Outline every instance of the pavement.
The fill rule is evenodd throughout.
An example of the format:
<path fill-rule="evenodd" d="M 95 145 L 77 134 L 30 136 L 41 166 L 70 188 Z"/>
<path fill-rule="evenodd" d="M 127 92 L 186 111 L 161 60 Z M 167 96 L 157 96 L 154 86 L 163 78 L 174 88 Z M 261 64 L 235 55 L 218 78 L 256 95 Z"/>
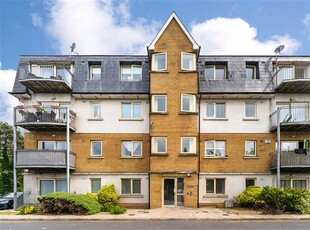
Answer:
<path fill-rule="evenodd" d="M 128 209 L 125 214 L 118 215 L 114 215 L 107 213 L 101 213 L 93 215 L 82 216 L 78 215 L 41 215 L 37 214 L 23 215 L 17 215 L 15 211 L 0 211 L 0 222 L 3 221 L 52 221 L 63 220 L 86 221 L 137 221 L 160 220 L 201 220 L 224 221 L 237 221 L 272 220 L 285 220 L 289 221 L 306 220 L 310 221 L 310 215 L 293 214 L 275 215 L 265 215 L 254 212 L 254 214 L 245 212 L 231 212 L 229 210 L 214 208 L 197 208 L 199 209 L 191 208 L 172 208 L 147 209 Z"/>

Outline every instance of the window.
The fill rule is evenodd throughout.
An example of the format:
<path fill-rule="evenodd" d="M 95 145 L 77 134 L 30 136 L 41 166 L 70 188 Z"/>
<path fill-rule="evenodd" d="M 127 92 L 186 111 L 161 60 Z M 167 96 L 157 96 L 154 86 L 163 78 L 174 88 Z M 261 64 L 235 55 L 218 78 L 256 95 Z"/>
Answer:
<path fill-rule="evenodd" d="M 66 150 L 67 148 L 67 142 L 65 141 L 38 141 L 38 149 L 43 150 Z"/>
<path fill-rule="evenodd" d="M 277 83 L 279 84 L 283 81 L 285 80 L 294 79 L 294 66 L 278 66 L 278 70 L 276 71 L 278 71 L 277 75 L 278 79 Z"/>
<path fill-rule="evenodd" d="M 101 80 L 101 65 L 91 65 L 90 68 L 90 80 Z"/>
<path fill-rule="evenodd" d="M 121 68 L 121 80 L 126 81 L 141 81 L 142 79 L 142 66 L 140 65 L 122 65 Z"/>
<path fill-rule="evenodd" d="M 245 141 L 245 156 L 256 156 L 256 141 Z"/>
<path fill-rule="evenodd" d="M 225 106 L 226 108 L 225 103 L 207 103 L 206 108 L 206 114 L 207 118 L 225 118 L 226 115 Z"/>
<path fill-rule="evenodd" d="M 125 119 L 137 119 L 141 118 L 141 103 L 122 103 L 122 118 Z"/>
<path fill-rule="evenodd" d="M 167 153 L 167 138 L 165 137 L 152 137 L 152 153 Z"/>
<path fill-rule="evenodd" d="M 256 79 L 256 66 L 254 65 L 246 65 L 246 79 Z"/>
<path fill-rule="evenodd" d="M 91 141 L 91 156 L 102 156 L 102 142 L 100 141 Z"/>
<path fill-rule="evenodd" d="M 209 141 L 206 141 L 205 144 L 205 156 L 208 157 L 225 157 L 226 147 L 226 142 L 224 141 L 218 141 L 213 140 Z"/>
<path fill-rule="evenodd" d="M 95 178 L 91 179 L 91 193 L 96 193 L 100 190 L 101 186 L 101 179 L 99 178 Z"/>
<path fill-rule="evenodd" d="M 196 138 L 194 137 L 182 137 L 181 140 L 181 152 L 184 153 L 196 153 Z"/>
<path fill-rule="evenodd" d="M 45 78 L 50 78 L 54 76 L 55 76 L 54 71 L 54 65 L 40 65 L 40 77 Z"/>
<path fill-rule="evenodd" d="M 250 186 L 255 186 L 256 184 L 256 179 L 254 178 L 246 178 L 245 180 L 245 184 L 246 188 Z"/>
<path fill-rule="evenodd" d="M 196 99 L 195 95 L 182 94 L 181 97 L 181 111 L 184 112 L 195 112 L 196 110 Z"/>
<path fill-rule="evenodd" d="M 165 53 L 159 53 L 157 54 L 153 54 L 152 69 L 152 70 L 157 71 L 162 71 L 167 70 L 167 54 Z"/>
<path fill-rule="evenodd" d="M 286 188 L 305 189 L 309 190 L 308 189 L 307 180 L 305 179 L 287 179 L 285 180 L 280 180 L 280 186 Z"/>
<path fill-rule="evenodd" d="M 122 157 L 137 157 L 142 156 L 142 142 L 140 141 L 122 141 Z"/>
<path fill-rule="evenodd" d="M 141 193 L 141 179 L 121 179 L 122 188 L 121 189 L 121 194 L 126 195 L 142 194 Z"/>
<path fill-rule="evenodd" d="M 205 78 L 208 80 L 222 80 L 226 79 L 226 65 L 207 65 L 205 71 Z"/>
<path fill-rule="evenodd" d="M 153 98 L 153 107 L 152 105 L 153 112 L 166 112 L 167 110 L 166 106 L 168 105 L 166 105 L 167 97 L 164 95 L 154 95 Z"/>
<path fill-rule="evenodd" d="M 97 102 L 93 102 L 92 104 L 91 102 L 91 117 L 94 118 L 101 118 L 101 103 Z"/>
<path fill-rule="evenodd" d="M 256 116 L 256 103 L 254 102 L 245 102 L 245 117 L 248 118 L 255 118 Z"/>
<path fill-rule="evenodd" d="M 181 55 L 181 69 L 184 70 L 195 70 L 196 68 L 196 55 L 191 53 L 186 53 L 182 52 Z"/>
<path fill-rule="evenodd" d="M 225 179 L 220 178 L 222 179 L 216 178 L 218 179 L 206 179 L 206 193 L 209 194 L 225 194 Z"/>
<path fill-rule="evenodd" d="M 281 151 L 295 151 L 293 150 L 298 149 L 298 141 L 281 141 Z"/>
<path fill-rule="evenodd" d="M 67 190 L 67 184 L 66 180 L 62 179 L 46 179 L 42 180 L 39 180 L 40 194 L 41 195 L 48 194 L 46 193 L 61 192 L 66 192 Z"/>

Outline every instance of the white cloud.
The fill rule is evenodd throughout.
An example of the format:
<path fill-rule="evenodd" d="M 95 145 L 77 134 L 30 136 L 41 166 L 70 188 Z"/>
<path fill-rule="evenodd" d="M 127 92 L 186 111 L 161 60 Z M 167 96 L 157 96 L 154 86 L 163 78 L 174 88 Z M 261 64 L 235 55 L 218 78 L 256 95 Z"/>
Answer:
<path fill-rule="evenodd" d="M 35 13 L 33 13 L 32 15 L 31 13 L 32 23 L 33 25 L 39 28 L 41 28 L 43 25 L 42 18 L 39 14 Z"/>
<path fill-rule="evenodd" d="M 283 35 L 275 35 L 264 41 L 260 41 L 257 37 L 257 29 L 249 25 L 249 23 L 239 18 L 223 18 L 219 17 L 217 18 L 211 19 L 201 23 L 196 23 L 191 25 L 191 34 L 202 48 L 201 53 L 204 54 L 229 55 L 267 55 L 274 54 L 274 49 L 279 45 L 283 44 L 285 47 L 284 54 L 291 54 L 295 53 L 302 43 L 287 34 Z"/>
<path fill-rule="evenodd" d="M 11 69 L 5 70 L 0 69 L 0 121 L 7 122 L 12 125 L 13 123 L 13 106 L 15 106 L 19 104 L 18 100 L 7 92 L 11 92 L 13 88 L 13 84 L 15 79 L 16 71 Z M 0 67 L 1 67 L 1 61 L 0 63 Z"/>
<path fill-rule="evenodd" d="M 306 14 L 304 17 L 303 22 L 305 30 L 305 31 L 308 35 L 309 40 L 310 38 L 310 14 Z"/>
<path fill-rule="evenodd" d="M 161 25 L 154 21 L 150 22 L 142 18 L 135 19 L 131 19 L 130 9 L 127 1 L 119 3 L 109 0 L 77 0 L 73 1 L 57 0 L 50 6 L 49 18 L 46 29 L 47 33 L 56 41 L 55 47 L 63 54 L 68 54 L 70 50 L 69 47 L 73 41 L 76 43 L 76 51 L 80 54 L 146 54 L 146 47 L 153 40 Z"/>

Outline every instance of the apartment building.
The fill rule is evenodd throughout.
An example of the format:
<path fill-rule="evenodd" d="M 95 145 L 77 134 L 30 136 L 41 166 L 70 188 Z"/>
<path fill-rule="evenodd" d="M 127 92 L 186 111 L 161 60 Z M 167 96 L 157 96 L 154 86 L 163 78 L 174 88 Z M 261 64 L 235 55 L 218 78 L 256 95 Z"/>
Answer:
<path fill-rule="evenodd" d="M 147 55 L 67 55 L 21 56 L 12 94 L 24 104 L 14 109 L 14 127 L 25 128 L 25 146 L 23 150 L 16 150 L 16 169 L 24 169 L 24 203 L 35 203 L 38 196 L 49 192 L 66 191 L 73 193 L 97 192 L 101 186 L 114 183 L 120 198 L 120 203 L 128 207 L 143 208 L 157 208 L 167 206 L 203 207 L 209 205 L 223 206 L 227 200 L 232 200 L 248 186 L 276 186 L 279 175 L 280 186 L 309 189 L 310 169 L 309 143 L 310 133 L 309 105 L 310 101 L 310 56 L 239 56 L 201 55 L 199 46 L 186 29 L 176 14 L 172 14 L 147 48 Z M 280 168 L 277 163 L 277 155 L 280 160 Z"/>

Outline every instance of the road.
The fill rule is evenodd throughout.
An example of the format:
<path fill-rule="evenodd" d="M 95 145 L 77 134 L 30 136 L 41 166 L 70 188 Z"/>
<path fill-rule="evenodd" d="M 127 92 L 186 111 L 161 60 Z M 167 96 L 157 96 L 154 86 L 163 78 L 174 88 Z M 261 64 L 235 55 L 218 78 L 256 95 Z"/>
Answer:
<path fill-rule="evenodd" d="M 280 221 L 208 221 L 202 221 L 196 220 L 198 221 L 62 221 L 58 222 L 54 221 L 4 221 L 0 222 L 0 229 L 3 230 L 102 230 L 166 230 L 189 230 L 200 229 L 207 230 L 211 229 L 230 230 L 264 230 L 269 229 L 276 230 L 276 229 L 283 230 L 301 230 L 310 229 L 310 221 L 290 221 L 286 222 Z"/>

